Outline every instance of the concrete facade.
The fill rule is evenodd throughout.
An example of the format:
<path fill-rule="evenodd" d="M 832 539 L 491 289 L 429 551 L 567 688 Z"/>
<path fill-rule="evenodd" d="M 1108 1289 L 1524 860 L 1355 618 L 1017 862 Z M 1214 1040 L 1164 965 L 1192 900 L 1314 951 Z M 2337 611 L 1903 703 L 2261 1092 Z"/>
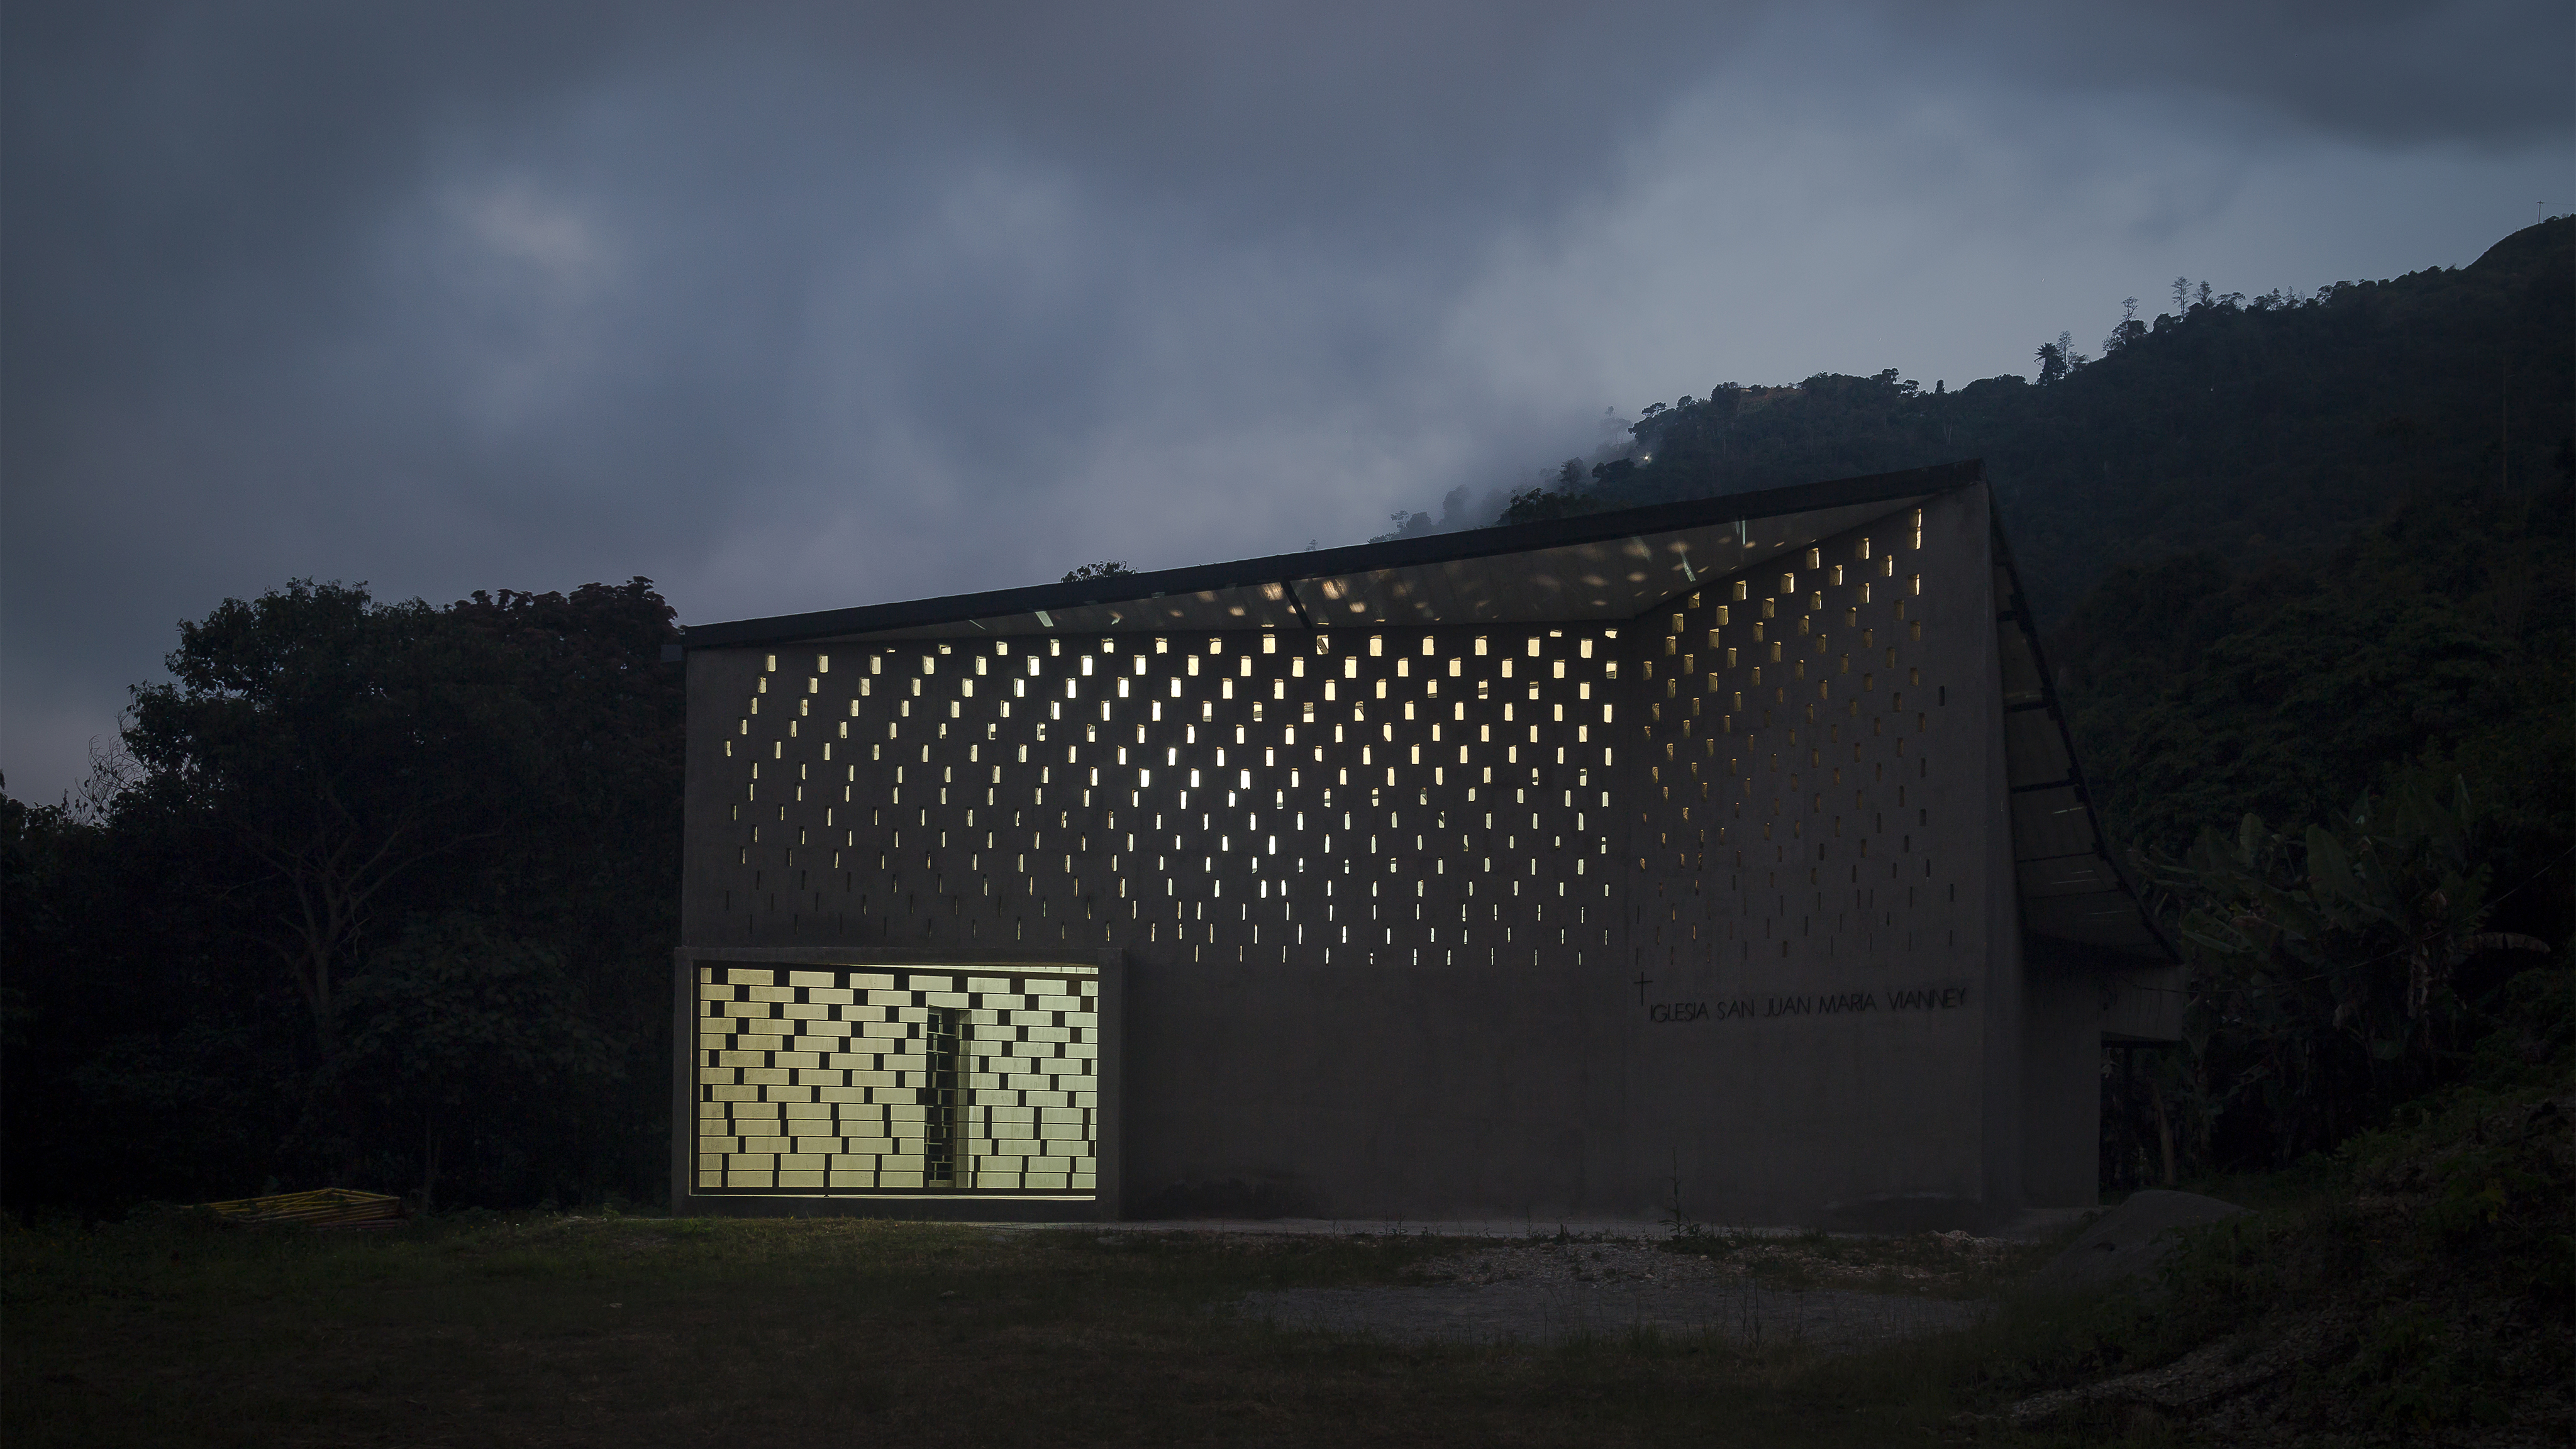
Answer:
<path fill-rule="evenodd" d="M 1945 1228 L 2092 1200 L 2100 1043 L 2171 1035 L 2179 1010 L 2175 972 L 2101 848 L 1978 472 L 1970 466 L 1523 528 L 1118 581 L 689 631 L 688 855 L 677 991 L 675 1198 L 684 1210 L 1537 1219 L 1627 1217 Z"/>

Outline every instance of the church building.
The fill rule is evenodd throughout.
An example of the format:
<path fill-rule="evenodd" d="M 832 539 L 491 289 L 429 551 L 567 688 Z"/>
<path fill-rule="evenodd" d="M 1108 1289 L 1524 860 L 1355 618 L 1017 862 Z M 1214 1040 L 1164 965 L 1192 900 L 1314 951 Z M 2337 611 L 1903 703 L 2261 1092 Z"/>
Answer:
<path fill-rule="evenodd" d="M 1897 1229 L 1988 1226 L 2024 1208 L 2093 1202 L 2101 1047 L 2179 1035 L 2181 970 L 2103 840 L 1978 463 L 1555 520 L 1061 584 L 689 628 L 684 934 L 675 969 L 674 1210 L 1013 1219 L 1293 1216 L 1413 1220 L 1654 1218 Z"/>

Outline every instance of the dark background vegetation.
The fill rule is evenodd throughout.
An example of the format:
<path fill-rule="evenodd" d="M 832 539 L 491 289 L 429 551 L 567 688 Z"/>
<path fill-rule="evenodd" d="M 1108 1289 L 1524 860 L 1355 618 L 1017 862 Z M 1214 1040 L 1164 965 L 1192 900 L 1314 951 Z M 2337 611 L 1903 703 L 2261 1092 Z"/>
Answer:
<path fill-rule="evenodd" d="M 108 1212 L 138 1200 L 197 1200 L 332 1183 L 500 1205 L 653 1196 L 667 1172 L 668 951 L 675 939 L 683 697 L 681 671 L 659 657 L 675 634 L 671 612 L 645 579 L 562 594 L 484 593 L 446 608 L 372 601 L 363 588 L 302 581 L 183 625 L 168 684 L 138 689 L 120 754 L 104 756 L 87 798 L 56 808 L 5 802 L 5 1166 L 8 1203 Z"/>
<path fill-rule="evenodd" d="M 2194 958 L 2191 1039 L 2106 1073 L 2105 1178 L 2114 1187 L 2220 1170 L 2276 1168 L 2386 1123 L 2398 1105 L 2453 1082 L 2521 1000 L 2506 984 L 2529 967 L 2563 973 L 2576 889 L 2570 546 L 2576 496 L 2576 220 L 2517 232 L 2470 267 L 2253 300 L 2178 283 L 2174 312 L 2124 320 L 2092 361 L 2065 338 L 2038 350 L 2039 383 L 2008 376 L 1928 392 L 1890 372 L 1687 397 L 1640 420 L 1633 452 L 1514 499 L 1511 522 L 1984 456 L 2102 807 Z M 493 1205 L 660 1198 L 666 1189 L 667 951 L 675 941 L 682 703 L 670 609 L 640 580 L 560 594 L 482 594 L 442 609 L 303 580 L 182 625 L 170 683 L 138 689 L 122 745 L 63 806 L 0 805 L 0 1202 L 105 1215 L 142 1200 L 192 1200 L 332 1183 Z"/>

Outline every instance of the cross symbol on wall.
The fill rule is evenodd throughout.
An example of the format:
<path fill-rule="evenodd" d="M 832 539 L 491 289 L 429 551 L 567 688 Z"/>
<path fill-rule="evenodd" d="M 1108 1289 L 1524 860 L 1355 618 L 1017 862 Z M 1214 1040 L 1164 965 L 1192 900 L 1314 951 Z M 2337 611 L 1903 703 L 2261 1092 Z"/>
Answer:
<path fill-rule="evenodd" d="M 1640 1005 L 1644 1004 L 1645 987 L 1651 983 L 1651 978 L 1647 978 L 1641 973 L 1634 983 L 1638 989 Z"/>

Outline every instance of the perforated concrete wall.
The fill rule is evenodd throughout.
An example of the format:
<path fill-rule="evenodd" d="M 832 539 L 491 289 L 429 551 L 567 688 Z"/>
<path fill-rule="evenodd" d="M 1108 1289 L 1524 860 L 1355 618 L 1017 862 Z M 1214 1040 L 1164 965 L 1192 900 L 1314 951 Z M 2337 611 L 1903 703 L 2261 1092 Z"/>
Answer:
<path fill-rule="evenodd" d="M 1943 875 L 1939 842 L 1959 824 L 1946 801 L 1939 828 L 1933 824 L 1935 721 L 1949 722 L 1949 681 L 1974 663 L 1927 643 L 1919 509 L 1885 528 L 1809 548 L 1792 566 L 1693 595 L 1665 617 L 1637 669 L 1649 697 L 1640 726 L 1645 742 L 1636 915 L 1645 935 L 1634 954 L 1672 968 L 1807 957 L 1880 960 L 1958 945 L 1960 860 Z"/>
<path fill-rule="evenodd" d="M 1278 633 L 997 640 L 984 647 L 889 646 L 839 655 L 760 653 L 726 744 L 740 790 L 725 812 L 739 837 L 733 869 L 701 884 L 696 897 L 750 940 L 830 937 L 972 948 L 978 944 L 1161 947 L 1195 964 L 1286 963 L 1310 947 L 1318 963 L 1456 964 L 1461 950 L 1495 963 L 1557 945 L 1581 958 L 1606 946 L 1618 704 L 1637 690 L 1621 684 L 1617 629 L 1283 635 Z"/>
<path fill-rule="evenodd" d="M 1981 485 L 1810 543 L 1749 574 L 1707 579 L 1640 616 L 1613 623 L 826 640 L 692 653 L 686 933 L 692 949 L 1121 952 L 1129 984 L 1125 1185 L 1130 1211 L 1270 1210 L 1394 1216 L 1660 1211 L 1676 1186 L 1705 1210 L 1817 1219 L 1906 1202 L 1958 1217 L 2016 1201 L 2019 972 L 1996 716 L 1989 522 Z"/>

